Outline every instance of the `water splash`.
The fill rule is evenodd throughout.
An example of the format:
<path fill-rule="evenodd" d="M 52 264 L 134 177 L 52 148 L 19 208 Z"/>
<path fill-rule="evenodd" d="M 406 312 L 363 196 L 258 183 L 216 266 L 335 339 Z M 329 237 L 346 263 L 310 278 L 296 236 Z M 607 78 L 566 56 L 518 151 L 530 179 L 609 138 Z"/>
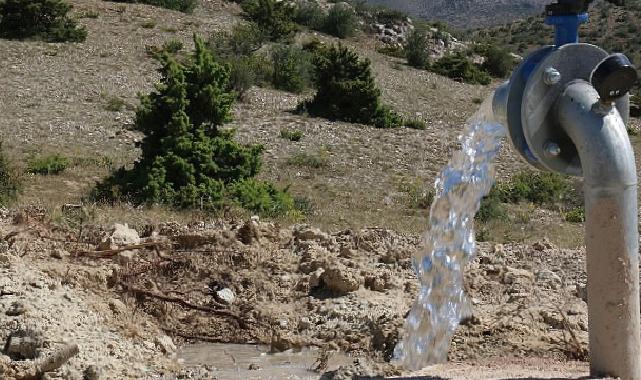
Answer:
<path fill-rule="evenodd" d="M 431 209 L 429 221 L 430 227 L 424 238 L 424 247 L 413 257 L 413 263 L 421 288 L 405 324 L 403 339 L 395 348 L 395 360 L 409 370 L 418 370 L 433 364 L 446 361 L 451 339 L 463 315 L 469 314 L 471 306 L 464 290 L 463 272 L 467 264 L 475 255 L 474 217 L 479 208 L 482 197 L 489 192 L 494 181 L 492 161 L 498 153 L 506 129 L 492 120 L 491 97 L 481 107 L 479 111 L 466 126 L 463 134 L 460 138 L 461 150 L 455 153 L 436 181 L 436 197 Z"/>

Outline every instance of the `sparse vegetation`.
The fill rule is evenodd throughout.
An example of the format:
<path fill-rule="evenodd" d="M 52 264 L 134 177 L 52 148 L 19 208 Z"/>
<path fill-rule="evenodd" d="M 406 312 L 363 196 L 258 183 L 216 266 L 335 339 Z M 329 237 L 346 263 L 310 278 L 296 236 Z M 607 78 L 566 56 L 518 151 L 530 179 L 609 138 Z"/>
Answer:
<path fill-rule="evenodd" d="M 77 25 L 76 21 L 68 16 L 71 6 L 62 0 L 5 0 L 0 2 L 0 38 L 19 39 L 38 39 L 50 42 L 81 42 L 85 40 L 87 35 L 86 29 Z"/>
<path fill-rule="evenodd" d="M 184 12 L 189 12 L 193 11 L 197 4 L 197 0 L 112 0 L 116 2 L 129 3 L 139 3 L 151 5 Z"/>
<path fill-rule="evenodd" d="M 569 211 L 565 214 L 565 220 L 570 223 L 584 223 L 585 221 L 585 210 L 583 207 L 579 207 Z"/>
<path fill-rule="evenodd" d="M 127 104 L 123 99 L 117 96 L 109 96 L 106 101 L 105 107 L 104 105 L 105 110 L 112 112 L 119 112 L 123 110 Z"/>
<path fill-rule="evenodd" d="M 65 171 L 68 167 L 70 163 L 68 159 L 64 156 L 59 154 L 48 155 L 35 157 L 30 160 L 28 164 L 27 171 L 28 173 L 42 175 L 57 175 Z"/>
<path fill-rule="evenodd" d="M 500 190 L 504 201 L 515 203 L 524 201 L 539 205 L 552 205 L 566 202 L 574 199 L 575 195 L 570 181 L 565 177 L 557 173 L 536 171 L 522 171 L 513 176 L 509 183 L 500 185 Z"/>
<path fill-rule="evenodd" d="M 320 148 L 317 152 L 313 153 L 302 152 L 294 155 L 287 160 L 288 164 L 293 166 L 306 167 L 314 169 L 320 169 L 324 168 L 328 166 L 329 157 L 329 153 L 326 148 Z"/>
<path fill-rule="evenodd" d="M 416 118 L 412 119 L 409 119 L 404 121 L 404 126 L 411 129 L 422 130 L 426 130 L 427 126 L 426 122 L 420 119 Z"/>
<path fill-rule="evenodd" d="M 97 186 L 93 196 L 107 200 L 127 200 L 139 204 L 164 204 L 180 208 L 196 208 L 215 210 L 231 202 L 260 213 L 273 214 L 287 214 L 294 211 L 292 198 L 286 193 L 276 189 L 270 184 L 252 179 L 260 170 L 262 145 L 241 145 L 233 140 L 234 131 L 221 129 L 222 124 L 230 120 L 234 94 L 228 91 L 229 69 L 218 61 L 200 38 L 194 37 L 195 50 L 189 59 L 179 62 L 171 55 L 166 53 L 160 58 L 161 83 L 156 86 L 156 91 L 141 97 L 141 104 L 136 115 L 135 128 L 145 135 L 141 144 L 142 156 L 131 169 L 121 168 Z"/>
<path fill-rule="evenodd" d="M 369 60 L 361 60 L 355 52 L 341 45 L 333 46 L 317 48 L 315 55 L 316 77 L 318 90 L 316 95 L 313 99 L 302 104 L 301 108 L 307 110 L 310 114 L 336 120 L 374 125 L 379 128 L 390 128 L 397 127 L 402 123 L 402 119 L 393 111 L 380 103 L 380 91 L 376 86 L 371 70 Z"/>
<path fill-rule="evenodd" d="M 0 206 L 6 206 L 16 198 L 22 186 L 20 179 L 5 153 L 2 147 L 2 143 L 0 140 Z"/>
<path fill-rule="evenodd" d="M 506 215 L 504 203 L 513 203 L 528 202 L 538 206 L 550 207 L 559 205 L 563 209 L 572 209 L 566 214 L 575 219 L 581 204 L 571 183 L 566 177 L 556 173 L 533 171 L 528 170 L 517 173 L 509 181 L 496 184 L 488 195 L 482 200 L 480 209 L 476 216 L 477 220 L 484 222 L 495 219 L 504 219 Z"/>
<path fill-rule="evenodd" d="M 280 133 L 280 137 L 287 140 L 294 142 L 298 142 L 302 139 L 303 135 L 303 131 L 297 130 L 281 129 Z"/>

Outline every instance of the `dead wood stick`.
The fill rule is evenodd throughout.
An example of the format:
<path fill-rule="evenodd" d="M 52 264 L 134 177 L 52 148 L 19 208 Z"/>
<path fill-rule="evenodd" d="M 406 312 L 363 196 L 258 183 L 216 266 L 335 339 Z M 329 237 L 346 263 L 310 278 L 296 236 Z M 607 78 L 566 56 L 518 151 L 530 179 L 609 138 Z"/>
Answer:
<path fill-rule="evenodd" d="M 216 315 L 233 318 L 242 323 L 242 318 L 238 315 L 230 311 L 217 309 L 206 306 L 194 304 L 177 297 L 172 297 L 157 293 L 133 287 L 121 282 L 120 284 L 128 291 L 135 294 L 167 302 L 179 304 L 187 308 L 196 310 Z M 224 307 L 224 305 L 218 303 L 214 303 L 215 306 Z"/>
<path fill-rule="evenodd" d="M 33 366 L 30 370 L 23 372 L 23 376 L 17 377 L 18 380 L 33 380 L 40 379 L 44 373 L 54 371 L 56 370 L 66 363 L 69 359 L 78 354 L 79 350 L 78 346 L 75 344 L 69 344 L 57 350 L 53 353 L 42 358 L 39 358 L 34 361 Z"/>
<path fill-rule="evenodd" d="M 109 258 L 114 256 L 121 252 L 129 250 L 142 249 L 150 247 L 155 247 L 160 243 L 156 242 L 147 242 L 149 243 L 144 243 L 132 245 L 124 246 L 117 249 L 88 252 L 88 251 L 83 252 L 79 252 L 79 256 L 86 256 L 94 258 Z"/>

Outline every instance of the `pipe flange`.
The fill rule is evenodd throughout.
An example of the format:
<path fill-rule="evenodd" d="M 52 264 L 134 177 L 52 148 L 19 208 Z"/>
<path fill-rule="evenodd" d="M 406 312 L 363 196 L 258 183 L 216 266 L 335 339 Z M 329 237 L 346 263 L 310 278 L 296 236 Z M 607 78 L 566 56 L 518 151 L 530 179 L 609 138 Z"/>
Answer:
<path fill-rule="evenodd" d="M 521 63 L 513 73 L 508 84 L 507 90 L 507 94 L 503 94 L 505 97 L 505 102 L 500 113 L 506 116 L 507 120 L 501 120 L 508 128 L 511 140 L 518 153 L 531 165 L 541 170 L 545 169 L 538 161 L 530 149 L 526 140 L 522 123 L 521 111 L 524 93 L 530 73 L 534 70 L 543 59 L 554 50 L 554 46 L 548 46 L 534 52 Z"/>
<path fill-rule="evenodd" d="M 596 46 L 589 44 L 568 44 L 549 52 L 540 62 L 532 72 L 524 88 L 520 112 L 522 130 L 527 146 L 540 165 L 549 170 L 565 174 L 578 176 L 582 175 L 581 164 L 576 147 L 560 125 L 555 112 L 555 106 L 559 97 L 565 88 L 570 82 L 580 79 L 589 82 L 593 70 L 608 56 L 607 52 Z M 616 102 L 616 106 L 625 120 L 629 104 L 629 96 L 624 96 Z"/>

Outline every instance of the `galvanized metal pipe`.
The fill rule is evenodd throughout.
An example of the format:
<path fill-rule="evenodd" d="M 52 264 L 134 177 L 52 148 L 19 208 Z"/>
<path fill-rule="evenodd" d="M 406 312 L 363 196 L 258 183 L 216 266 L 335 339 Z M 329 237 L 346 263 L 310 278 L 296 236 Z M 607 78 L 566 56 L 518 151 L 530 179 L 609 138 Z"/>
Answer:
<path fill-rule="evenodd" d="M 577 147 L 585 180 L 586 234 L 590 360 L 591 374 L 595 376 L 612 376 L 627 380 L 641 380 L 641 349 L 639 287 L 639 242 L 637 206 L 637 178 L 634 154 L 623 119 L 615 107 L 601 104 L 596 90 L 587 81 L 577 80 L 567 85 L 557 104 L 557 116 L 561 125 Z"/>

